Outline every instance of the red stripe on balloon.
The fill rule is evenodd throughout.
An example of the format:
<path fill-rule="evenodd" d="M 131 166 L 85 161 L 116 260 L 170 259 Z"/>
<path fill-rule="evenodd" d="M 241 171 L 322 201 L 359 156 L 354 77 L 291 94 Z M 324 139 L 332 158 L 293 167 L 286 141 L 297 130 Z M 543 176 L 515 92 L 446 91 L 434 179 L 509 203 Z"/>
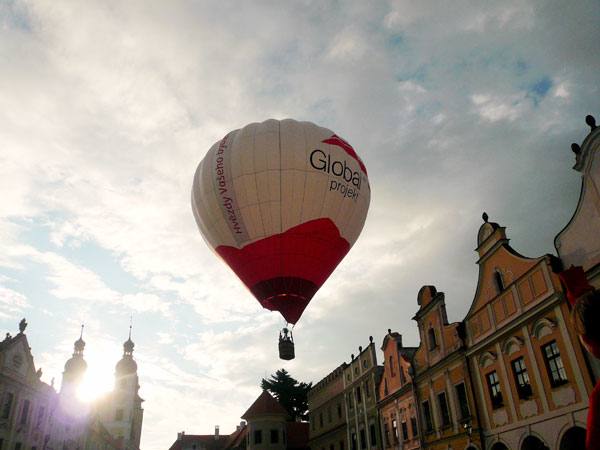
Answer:
<path fill-rule="evenodd" d="M 335 134 L 334 133 L 331 137 L 322 141 L 324 143 L 341 147 L 347 154 L 357 161 L 361 169 L 365 175 L 367 175 L 367 171 L 364 164 L 351 145 L 346 141 L 340 137 Z"/>
<path fill-rule="evenodd" d="M 216 250 L 254 295 L 264 308 L 280 312 L 289 323 L 296 323 L 313 296 L 331 274 L 350 249 L 350 245 L 341 235 L 333 221 L 328 218 L 321 218 L 298 225 L 280 234 L 274 235 L 249 244 L 241 249 L 229 246 L 218 246 Z"/>

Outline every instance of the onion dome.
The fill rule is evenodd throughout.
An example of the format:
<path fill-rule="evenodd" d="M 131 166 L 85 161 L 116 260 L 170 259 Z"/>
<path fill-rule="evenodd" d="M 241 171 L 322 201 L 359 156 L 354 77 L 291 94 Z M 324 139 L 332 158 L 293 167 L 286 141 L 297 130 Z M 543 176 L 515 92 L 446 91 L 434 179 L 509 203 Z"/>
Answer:
<path fill-rule="evenodd" d="M 84 372 L 87 368 L 87 364 L 83 358 L 83 351 L 85 347 L 85 342 L 82 338 L 82 335 L 84 326 L 82 324 L 80 338 L 74 342 L 74 352 L 72 356 L 65 364 L 64 369 L 65 373 L 75 374 L 79 374 Z"/>
<path fill-rule="evenodd" d="M 131 339 L 131 325 L 130 327 L 129 336 L 127 341 L 124 342 L 123 347 L 124 351 L 122 359 L 116 364 L 115 372 L 119 375 L 123 375 L 132 374 L 137 371 L 137 364 L 133 358 L 132 354 L 134 349 L 135 344 Z"/>

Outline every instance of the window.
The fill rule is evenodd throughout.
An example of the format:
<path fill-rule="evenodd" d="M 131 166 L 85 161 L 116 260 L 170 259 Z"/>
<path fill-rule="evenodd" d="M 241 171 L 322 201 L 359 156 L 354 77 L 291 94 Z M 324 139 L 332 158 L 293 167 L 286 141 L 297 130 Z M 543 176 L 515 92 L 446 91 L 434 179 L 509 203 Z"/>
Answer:
<path fill-rule="evenodd" d="M 348 406 L 348 407 L 351 411 L 353 408 L 353 398 L 352 393 L 349 393 L 346 398 Z"/>
<path fill-rule="evenodd" d="M 418 436 L 418 430 L 416 417 L 411 417 L 410 422 L 411 422 L 411 426 L 412 436 L 414 437 Z"/>
<path fill-rule="evenodd" d="M 359 385 L 356 389 L 356 396 L 357 404 L 358 404 L 362 403 L 361 392 L 360 387 Z"/>
<path fill-rule="evenodd" d="M 370 397 L 369 380 L 366 380 L 365 385 L 365 394 L 367 398 L 371 398 Z"/>
<path fill-rule="evenodd" d="M 469 418 L 470 414 L 467 395 L 465 385 L 463 382 L 455 386 L 461 417 L 462 420 Z"/>
<path fill-rule="evenodd" d="M 432 327 L 428 330 L 429 348 L 431 350 L 432 350 L 436 348 L 437 346 L 436 336 L 435 331 Z"/>
<path fill-rule="evenodd" d="M 338 403 L 337 406 L 337 410 L 338 418 L 342 418 L 342 411 L 341 404 Z"/>
<path fill-rule="evenodd" d="M 271 429 L 270 432 L 270 441 L 273 445 L 274 444 L 279 442 L 279 430 L 275 429 Z"/>
<path fill-rule="evenodd" d="M 396 419 L 393 419 L 392 422 L 392 427 L 393 439 L 394 443 L 397 443 L 398 441 L 398 434 L 397 423 Z"/>
<path fill-rule="evenodd" d="M 123 417 L 124 413 L 123 409 L 117 409 L 115 413 L 115 421 L 119 421 L 123 420 Z"/>
<path fill-rule="evenodd" d="M 402 433 L 402 437 L 404 441 L 407 441 L 409 437 L 408 434 L 408 427 L 406 421 L 403 421 L 401 424 Z"/>
<path fill-rule="evenodd" d="M 351 449 L 353 450 L 357 450 L 357 440 L 356 433 L 352 433 L 351 436 Z"/>
<path fill-rule="evenodd" d="M 389 359 L 390 373 L 393 378 L 395 375 L 393 360 L 393 357 L 391 356 L 389 356 Z"/>
<path fill-rule="evenodd" d="M 502 275 L 497 269 L 494 273 L 494 281 L 497 292 L 499 294 L 505 289 L 503 280 Z"/>
<path fill-rule="evenodd" d="M 374 424 L 370 424 L 369 433 L 370 431 L 370 443 L 371 447 L 373 447 L 377 445 L 376 432 L 375 426 Z"/>
<path fill-rule="evenodd" d="M 390 446 L 389 431 L 388 423 L 386 421 L 384 424 L 384 434 L 385 446 L 388 447 Z"/>
<path fill-rule="evenodd" d="M 560 353 L 556 341 L 553 341 L 541 348 L 545 359 L 548 373 L 552 387 L 560 386 L 568 381 Z"/>
<path fill-rule="evenodd" d="M 368 367 L 368 363 L 366 359 L 365 358 L 362 362 L 364 370 L 365 369 Z"/>
<path fill-rule="evenodd" d="M 41 406 L 38 409 L 37 413 L 36 424 L 36 428 L 40 428 L 42 423 L 45 412 L 45 408 Z"/>
<path fill-rule="evenodd" d="M 19 442 L 15 443 L 15 445 L 14 450 L 21 450 L 22 448 L 22 443 Z"/>
<path fill-rule="evenodd" d="M 254 444 L 261 444 L 262 442 L 262 430 L 254 430 Z"/>
<path fill-rule="evenodd" d="M 335 450 L 334 444 L 330 444 L 329 450 Z"/>
<path fill-rule="evenodd" d="M 451 421 L 450 415 L 447 402 L 446 393 L 442 392 L 438 394 L 438 403 L 440 410 L 442 422 L 442 426 L 446 426 L 450 425 Z"/>
<path fill-rule="evenodd" d="M 6 392 L 5 399 L 2 410 L 2 419 L 6 419 L 10 418 L 10 416 L 12 405 L 14 398 L 14 394 L 10 392 Z"/>
<path fill-rule="evenodd" d="M 23 404 L 23 408 L 21 413 L 20 422 L 22 425 L 27 423 L 28 419 L 30 405 L 30 401 L 28 400 L 24 400 Z"/>
<path fill-rule="evenodd" d="M 431 412 L 429 402 L 427 400 L 422 403 L 423 417 L 424 421 L 425 429 L 426 432 L 430 432 L 433 430 L 433 426 Z"/>
<path fill-rule="evenodd" d="M 487 380 L 492 407 L 495 409 L 499 408 L 503 406 L 503 401 L 499 379 L 496 370 L 487 374 Z"/>
<path fill-rule="evenodd" d="M 528 374 L 524 359 L 522 356 L 512 361 L 513 376 L 514 375 L 517 391 L 520 399 L 524 399 L 528 398 L 532 395 L 532 391 Z"/>
<path fill-rule="evenodd" d="M 365 429 L 360 429 L 360 448 L 362 449 L 366 449 L 367 445 L 366 440 L 366 434 Z"/>
<path fill-rule="evenodd" d="M 340 441 L 339 444 L 339 450 L 344 450 L 344 441 Z"/>

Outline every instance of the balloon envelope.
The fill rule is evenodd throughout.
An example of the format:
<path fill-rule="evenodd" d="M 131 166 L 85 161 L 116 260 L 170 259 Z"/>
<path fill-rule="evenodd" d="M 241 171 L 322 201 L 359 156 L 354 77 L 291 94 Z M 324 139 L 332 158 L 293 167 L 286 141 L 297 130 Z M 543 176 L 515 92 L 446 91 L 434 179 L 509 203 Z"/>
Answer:
<path fill-rule="evenodd" d="M 197 224 L 208 245 L 220 255 L 265 308 L 281 312 L 287 322 L 296 323 L 311 299 L 351 248 L 363 228 L 370 200 L 370 187 L 365 166 L 349 143 L 329 130 L 308 122 L 300 122 L 289 119 L 280 121 L 271 119 L 261 123 L 253 123 L 231 132 L 212 146 L 196 170 L 192 191 L 192 207 Z"/>

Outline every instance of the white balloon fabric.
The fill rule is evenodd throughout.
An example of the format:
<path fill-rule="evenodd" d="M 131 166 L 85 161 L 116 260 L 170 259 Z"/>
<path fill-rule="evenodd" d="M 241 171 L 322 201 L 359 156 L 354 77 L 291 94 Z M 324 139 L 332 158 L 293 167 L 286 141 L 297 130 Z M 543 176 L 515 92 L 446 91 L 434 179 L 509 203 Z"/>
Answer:
<path fill-rule="evenodd" d="M 192 186 L 192 209 L 199 228 L 208 245 L 222 257 L 265 308 L 279 311 L 289 323 L 296 323 L 311 299 L 356 241 L 363 227 L 370 202 L 370 187 L 365 166 L 349 143 L 329 130 L 308 122 L 300 122 L 290 119 L 280 121 L 271 119 L 261 123 L 253 123 L 231 132 L 212 146 L 197 168 Z"/>

